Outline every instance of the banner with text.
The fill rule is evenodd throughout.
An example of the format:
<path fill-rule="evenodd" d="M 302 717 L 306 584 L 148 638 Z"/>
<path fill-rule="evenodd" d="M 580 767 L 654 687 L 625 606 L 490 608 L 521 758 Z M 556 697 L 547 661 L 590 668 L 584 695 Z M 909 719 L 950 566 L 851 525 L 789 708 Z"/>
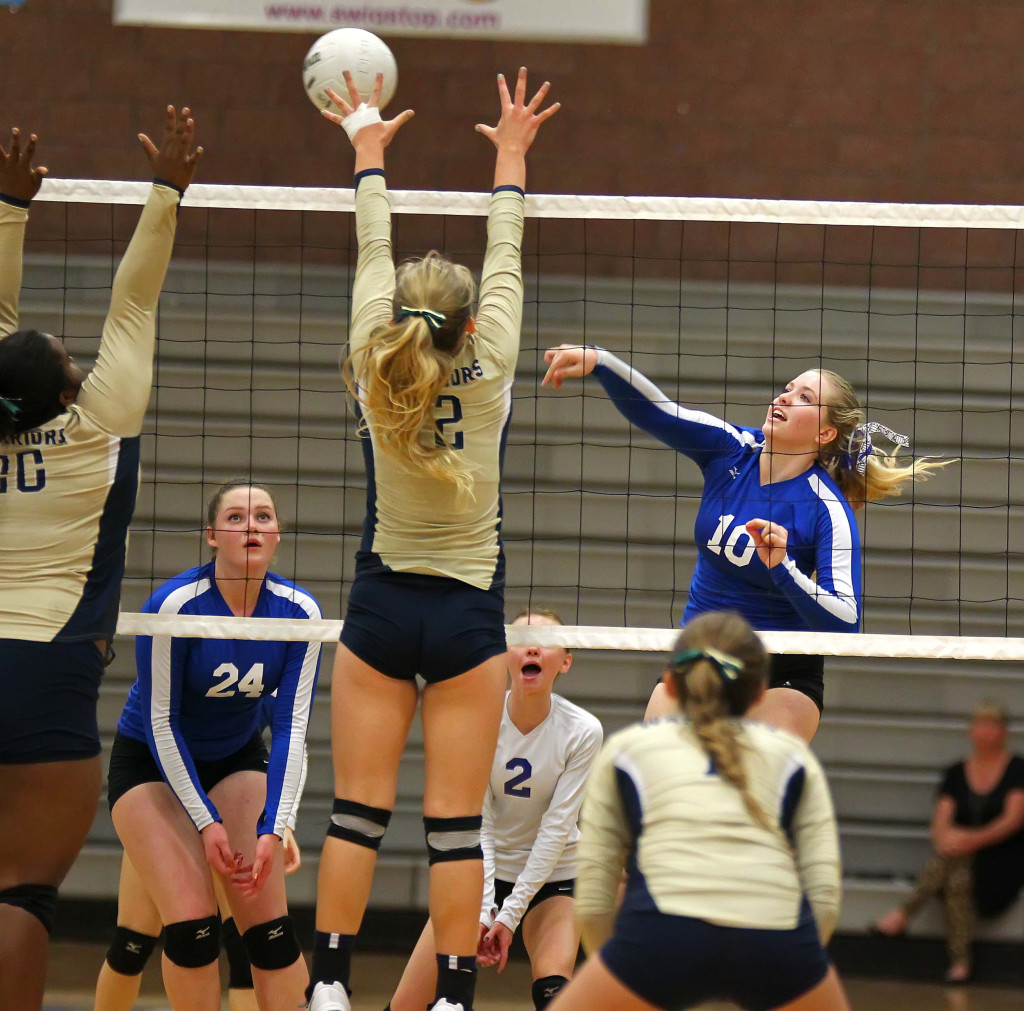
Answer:
<path fill-rule="evenodd" d="M 497 38 L 640 44 L 647 42 L 647 0 L 436 0 L 419 3 L 398 3 L 380 0 L 345 3 L 286 4 L 257 0 L 114 0 L 114 24 L 316 32 L 342 27 L 364 28 L 382 36 L 422 36 L 493 39 Z"/>

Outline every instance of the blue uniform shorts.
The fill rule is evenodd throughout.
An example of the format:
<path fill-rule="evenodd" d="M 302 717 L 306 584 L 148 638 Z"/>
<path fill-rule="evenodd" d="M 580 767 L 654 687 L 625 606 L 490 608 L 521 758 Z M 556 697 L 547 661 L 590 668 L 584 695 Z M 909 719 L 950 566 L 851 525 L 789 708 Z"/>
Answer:
<path fill-rule="evenodd" d="M 0 764 L 28 764 L 91 758 L 101 753 L 97 721 L 97 703 L 105 659 L 93 642 L 37 642 L 15 639 L 0 639 L 0 739 Z"/>
<path fill-rule="evenodd" d="M 600 957 L 612 975 L 641 998 L 666 1011 L 689 1008 L 717 1000 L 731 1001 L 747 1011 L 765 1011 L 785 1005 L 820 984 L 829 970 L 829 960 L 820 942 L 814 920 L 806 903 L 798 926 L 790 930 L 751 929 L 719 926 L 700 919 L 643 911 L 623 911 L 617 919 L 613 937 L 601 948 Z"/>
<path fill-rule="evenodd" d="M 506 651 L 503 594 L 498 590 L 482 590 L 455 579 L 417 573 L 377 572 L 358 575 L 350 591 L 340 641 L 362 661 L 386 676 L 407 681 L 419 674 L 429 684 L 451 679 Z"/>

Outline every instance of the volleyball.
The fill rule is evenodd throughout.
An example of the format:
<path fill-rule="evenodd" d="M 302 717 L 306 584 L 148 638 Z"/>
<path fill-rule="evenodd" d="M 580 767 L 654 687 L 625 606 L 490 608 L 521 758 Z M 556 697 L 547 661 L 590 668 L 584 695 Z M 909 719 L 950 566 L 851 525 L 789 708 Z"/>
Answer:
<path fill-rule="evenodd" d="M 388 46 L 377 36 L 363 29 L 341 28 L 324 34 L 313 43 L 303 62 L 303 82 L 310 99 L 319 110 L 333 105 L 327 95 L 328 87 L 347 100 L 348 92 L 342 71 L 349 70 L 363 101 L 367 101 L 378 73 L 383 74 L 383 85 L 378 105 L 382 110 L 393 96 L 397 83 L 397 64 Z"/>

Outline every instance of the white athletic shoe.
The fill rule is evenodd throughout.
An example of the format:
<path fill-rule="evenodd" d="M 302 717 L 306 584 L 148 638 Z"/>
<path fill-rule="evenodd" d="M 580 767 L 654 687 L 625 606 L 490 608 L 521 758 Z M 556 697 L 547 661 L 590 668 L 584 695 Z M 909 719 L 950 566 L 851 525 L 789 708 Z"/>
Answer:
<path fill-rule="evenodd" d="M 351 1011 L 351 1005 L 345 989 L 342 985 L 335 983 L 328 983 L 320 981 L 316 984 L 312 992 L 307 1011 Z"/>
<path fill-rule="evenodd" d="M 465 1011 L 461 1002 L 449 1002 L 446 998 L 442 998 L 432 1005 L 429 1011 Z"/>

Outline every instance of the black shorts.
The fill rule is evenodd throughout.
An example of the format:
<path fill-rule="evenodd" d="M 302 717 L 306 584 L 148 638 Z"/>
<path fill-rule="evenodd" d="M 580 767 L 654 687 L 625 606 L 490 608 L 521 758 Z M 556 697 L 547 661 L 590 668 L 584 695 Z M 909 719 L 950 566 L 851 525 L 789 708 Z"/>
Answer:
<path fill-rule="evenodd" d="M 108 807 L 112 810 L 117 800 L 134 787 L 144 783 L 165 781 L 147 743 L 116 733 L 112 747 L 108 769 L 107 794 Z M 221 781 L 235 772 L 248 771 L 267 772 L 268 753 L 260 734 L 255 734 L 237 751 L 221 759 L 194 762 L 200 785 L 207 794 Z"/>
<path fill-rule="evenodd" d="M 72 643 L 0 639 L 0 752 L 0 764 L 26 764 L 91 758 L 101 753 L 97 721 L 97 703 L 104 666 L 104 657 L 91 641 Z"/>
<path fill-rule="evenodd" d="M 558 896 L 572 897 L 574 892 L 575 879 L 564 879 L 555 881 L 550 881 L 541 886 L 530 901 L 524 915 L 537 906 L 548 899 Z M 514 889 L 514 883 L 495 878 L 494 882 L 495 904 L 500 909 Z"/>
<path fill-rule="evenodd" d="M 498 590 L 482 590 L 455 579 L 415 573 L 377 572 L 357 576 L 351 589 L 340 640 L 357 657 L 382 674 L 397 679 L 413 679 L 418 673 L 429 684 L 453 678 L 506 651 L 503 594 Z"/>
<path fill-rule="evenodd" d="M 747 1011 L 765 1011 L 787 1004 L 820 984 L 829 970 L 829 960 L 820 943 L 814 919 L 806 905 L 798 926 L 788 931 L 717 926 L 701 919 L 652 912 L 624 911 L 617 917 L 614 935 L 600 950 L 601 960 L 616 979 L 646 1001 L 666 1011 L 694 1007 L 715 1000 L 731 1001 Z"/>
<path fill-rule="evenodd" d="M 816 705 L 820 714 L 823 710 L 824 694 L 824 657 L 820 655 L 803 655 L 771 654 L 770 659 L 769 688 L 787 687 L 800 692 L 810 698 Z"/>

